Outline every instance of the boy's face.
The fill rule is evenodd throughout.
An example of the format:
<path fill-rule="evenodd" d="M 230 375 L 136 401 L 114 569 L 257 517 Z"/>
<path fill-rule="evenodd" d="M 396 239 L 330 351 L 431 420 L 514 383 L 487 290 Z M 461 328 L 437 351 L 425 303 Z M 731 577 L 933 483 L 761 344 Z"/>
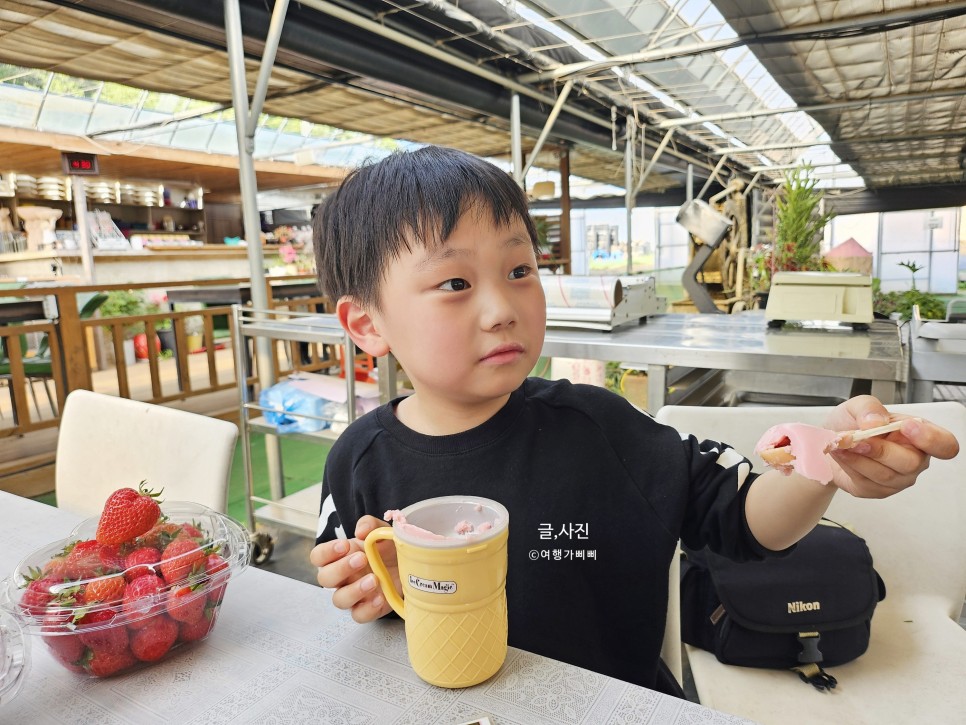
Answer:
<path fill-rule="evenodd" d="M 436 410 L 479 407 L 505 402 L 505 397 L 522 383 L 539 357 L 542 348 L 546 319 L 545 300 L 530 239 L 523 221 L 516 218 L 509 226 L 495 226 L 490 213 L 473 208 L 463 216 L 447 241 L 434 250 L 415 244 L 391 264 L 380 291 L 380 311 L 371 313 L 373 323 L 414 384 L 421 407 L 433 406 Z"/>

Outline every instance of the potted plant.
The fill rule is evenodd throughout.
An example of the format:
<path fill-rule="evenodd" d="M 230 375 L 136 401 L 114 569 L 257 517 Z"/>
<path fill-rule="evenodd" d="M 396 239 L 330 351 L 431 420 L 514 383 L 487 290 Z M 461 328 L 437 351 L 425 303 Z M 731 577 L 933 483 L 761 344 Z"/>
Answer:
<path fill-rule="evenodd" d="M 946 303 L 940 298 L 935 295 L 917 289 L 915 278 L 915 274 L 925 268 L 913 261 L 905 261 L 898 264 L 909 270 L 912 276 L 911 289 L 901 292 L 895 291 L 883 293 L 879 279 L 873 279 L 873 309 L 876 314 L 882 317 L 890 317 L 897 314 L 900 320 L 909 320 L 912 315 L 912 310 L 915 305 L 919 306 L 922 319 L 944 319 L 946 312 Z"/>
<path fill-rule="evenodd" d="M 751 255 L 752 271 L 752 290 L 757 296 L 766 298 L 774 273 L 781 271 L 829 271 L 830 267 L 821 255 L 822 232 L 827 223 L 834 217 L 834 212 L 823 211 L 824 192 L 816 188 L 817 182 L 811 175 L 812 168 L 808 164 L 784 172 L 784 180 L 776 195 L 774 241 L 772 245 L 759 248 Z"/>
<path fill-rule="evenodd" d="M 172 318 L 163 318 L 155 321 L 155 329 L 159 342 L 161 352 L 173 352 L 175 348 L 175 336 Z M 155 291 L 148 294 L 148 300 L 146 304 L 146 312 L 150 314 L 158 314 L 168 310 L 169 301 L 166 293 L 162 291 Z"/>
<path fill-rule="evenodd" d="M 119 317 L 135 317 L 145 314 L 145 300 L 141 294 L 133 290 L 112 290 L 109 294 L 100 309 L 102 318 Z M 121 326 L 125 356 L 125 363 L 129 365 L 136 361 L 134 338 L 139 334 L 143 334 L 144 324 L 140 321 L 132 321 Z M 114 327 L 107 327 L 108 332 L 113 335 Z"/>

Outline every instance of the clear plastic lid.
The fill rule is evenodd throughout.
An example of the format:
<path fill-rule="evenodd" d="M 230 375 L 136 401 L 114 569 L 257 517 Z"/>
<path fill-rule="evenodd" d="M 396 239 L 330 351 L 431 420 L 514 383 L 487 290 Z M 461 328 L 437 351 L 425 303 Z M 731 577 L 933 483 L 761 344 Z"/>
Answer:
<path fill-rule="evenodd" d="M 26 633 L 50 636 L 74 634 L 80 625 L 87 633 L 102 628 L 130 625 L 172 607 L 190 607 L 194 599 L 202 599 L 213 589 L 218 589 L 247 566 L 251 555 L 250 537 L 244 527 L 228 517 L 199 504 L 174 501 L 161 504 L 162 519 L 149 531 L 129 542 L 114 547 L 98 545 L 94 539 L 99 517 L 89 518 L 77 526 L 67 538 L 53 542 L 24 558 L 10 577 L 0 584 L 0 606 L 14 614 Z M 120 592 L 126 584 L 145 574 L 155 574 L 156 584 L 133 602 L 125 601 Z"/>
<path fill-rule="evenodd" d="M 0 608 L 0 706 L 10 702 L 18 693 L 22 685 L 29 667 L 29 643 L 25 638 L 20 624 L 12 614 Z"/>

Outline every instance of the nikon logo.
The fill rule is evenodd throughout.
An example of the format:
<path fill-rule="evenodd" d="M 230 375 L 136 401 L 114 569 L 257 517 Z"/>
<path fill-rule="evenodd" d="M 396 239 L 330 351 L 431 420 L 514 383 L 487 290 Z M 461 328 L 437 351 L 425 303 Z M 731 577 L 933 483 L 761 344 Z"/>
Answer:
<path fill-rule="evenodd" d="M 820 610 L 821 606 L 819 601 L 810 602 L 796 601 L 794 602 L 787 602 L 788 614 Z"/>

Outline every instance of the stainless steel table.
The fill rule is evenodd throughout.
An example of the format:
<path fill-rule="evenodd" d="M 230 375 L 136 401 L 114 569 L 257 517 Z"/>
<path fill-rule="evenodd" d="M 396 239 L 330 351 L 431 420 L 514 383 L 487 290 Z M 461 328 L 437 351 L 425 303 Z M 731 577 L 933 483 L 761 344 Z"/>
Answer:
<path fill-rule="evenodd" d="M 329 591 L 252 567 L 230 582 L 223 608 L 212 634 L 205 641 L 174 652 L 168 660 L 124 676 L 99 680 L 71 673 L 55 662 L 41 642 L 32 642 L 32 666 L 22 690 L 10 704 L 0 706 L 0 722 L 33 724 L 94 723 L 150 725 L 154 723 L 351 723 L 359 725 L 456 725 L 487 715 L 494 725 L 642 723 L 724 725 L 741 725 L 745 720 L 512 648 L 501 671 L 487 682 L 465 690 L 446 690 L 426 684 L 416 676 L 409 665 L 402 625 L 398 620 L 359 625 L 331 605 Z M 0 491 L 0 575 L 6 576 L 27 553 L 68 533 L 78 518 L 63 511 Z"/>
<path fill-rule="evenodd" d="M 621 327 L 610 333 L 572 329 L 548 329 L 542 355 L 633 363 L 648 368 L 648 411 L 654 413 L 667 402 L 668 369 L 675 366 L 718 370 L 732 370 L 871 381 L 871 393 L 887 404 L 901 401 L 901 386 L 906 380 L 907 366 L 897 326 L 892 322 L 876 321 L 865 331 L 854 331 L 851 327 L 831 328 L 809 326 L 769 329 L 762 313 L 749 312 L 732 315 L 695 314 L 668 314 L 651 317 L 645 324 Z"/>

